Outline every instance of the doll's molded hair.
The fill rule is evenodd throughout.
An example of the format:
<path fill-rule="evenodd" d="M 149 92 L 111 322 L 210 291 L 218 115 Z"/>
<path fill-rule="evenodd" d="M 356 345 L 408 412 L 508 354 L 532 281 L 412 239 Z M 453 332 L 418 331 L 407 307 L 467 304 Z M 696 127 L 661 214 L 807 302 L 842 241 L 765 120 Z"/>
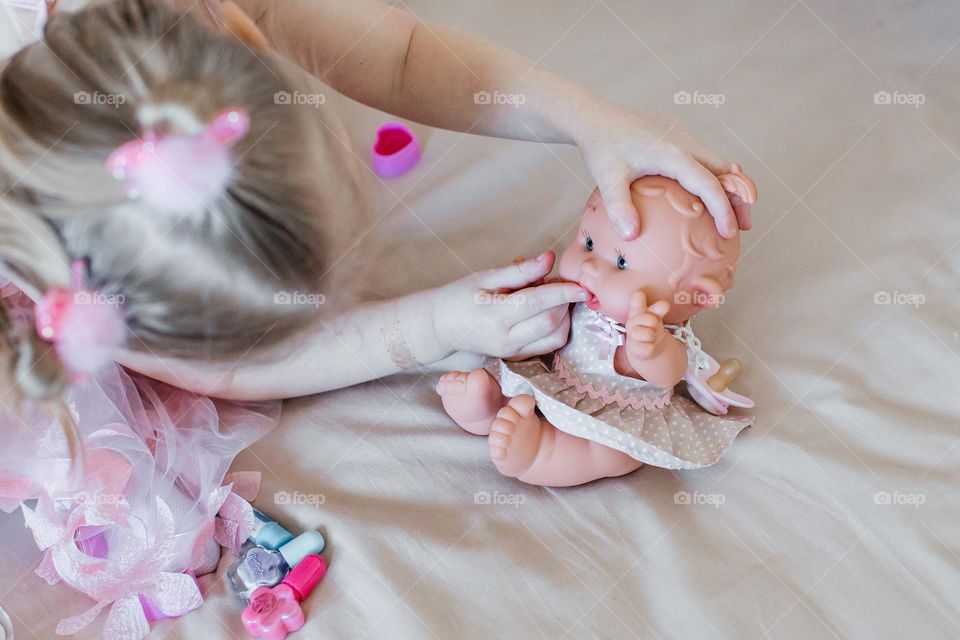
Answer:
<path fill-rule="evenodd" d="M 683 281 L 690 273 L 694 259 L 723 260 L 724 254 L 719 244 L 724 241 L 711 225 L 710 232 L 697 233 L 694 222 L 708 212 L 701 200 L 674 181 L 659 176 L 639 179 L 632 186 L 633 193 L 642 198 L 663 198 L 683 218 L 680 230 L 680 241 L 684 251 L 684 259 L 680 266 L 670 274 L 669 285 L 676 292 Z M 743 173 L 739 165 L 733 164 L 730 173 L 719 175 L 718 179 L 725 191 L 751 204 L 757 201 L 756 185 Z M 716 277 L 701 275 L 699 285 L 710 293 L 722 293 L 724 287 Z M 723 273 L 718 277 L 729 279 L 726 288 L 732 286 L 736 268 L 735 264 L 727 264 Z M 649 184 L 652 180 L 661 184 Z"/>

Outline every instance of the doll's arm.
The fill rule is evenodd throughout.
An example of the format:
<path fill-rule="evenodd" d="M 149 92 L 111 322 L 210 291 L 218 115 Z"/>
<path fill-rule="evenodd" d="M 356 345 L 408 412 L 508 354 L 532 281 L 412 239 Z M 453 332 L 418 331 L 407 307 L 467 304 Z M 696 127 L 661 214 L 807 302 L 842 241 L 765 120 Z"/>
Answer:
<path fill-rule="evenodd" d="M 616 370 L 623 375 L 644 379 L 661 388 L 671 388 L 681 380 L 687 368 L 687 358 L 686 347 L 665 330 L 662 319 L 669 309 L 669 302 L 659 301 L 648 307 L 644 293 L 638 290 L 631 296 L 626 332 L 626 343 L 617 349 L 614 362 Z"/>

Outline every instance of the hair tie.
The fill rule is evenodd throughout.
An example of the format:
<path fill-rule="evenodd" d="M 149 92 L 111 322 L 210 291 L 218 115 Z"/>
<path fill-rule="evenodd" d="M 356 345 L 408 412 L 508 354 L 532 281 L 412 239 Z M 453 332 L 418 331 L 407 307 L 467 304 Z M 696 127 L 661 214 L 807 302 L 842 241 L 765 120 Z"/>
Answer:
<path fill-rule="evenodd" d="M 234 163 L 229 152 L 233 145 L 248 134 L 250 126 L 250 117 L 244 109 L 230 108 L 216 115 L 199 134 L 158 136 L 150 130 L 142 137 L 125 143 L 116 148 L 107 159 L 105 165 L 114 177 L 125 182 L 127 195 L 171 215 L 197 213 L 222 194 L 231 178 Z"/>
<path fill-rule="evenodd" d="M 123 302 L 123 296 L 109 296 L 97 291 L 87 291 L 82 286 L 85 261 L 77 260 L 71 265 L 72 277 L 71 287 L 53 286 L 45 293 L 34 309 L 36 331 L 40 338 L 53 344 L 57 354 L 71 373 L 82 375 L 92 374 L 113 360 L 124 339 L 125 327 L 120 308 Z"/>

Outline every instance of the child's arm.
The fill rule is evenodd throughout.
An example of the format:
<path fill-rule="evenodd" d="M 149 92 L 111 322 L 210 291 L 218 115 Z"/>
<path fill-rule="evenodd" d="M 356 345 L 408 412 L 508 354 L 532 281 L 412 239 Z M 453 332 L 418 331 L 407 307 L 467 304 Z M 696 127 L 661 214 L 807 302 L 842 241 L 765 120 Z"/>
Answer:
<path fill-rule="evenodd" d="M 212 362 L 161 357 L 144 351 L 124 351 L 119 363 L 149 376 L 198 393 L 236 400 L 273 399 L 308 395 L 367 381 L 442 359 L 458 349 L 501 357 L 537 355 L 555 350 L 566 342 L 569 329 L 568 304 L 586 298 L 581 288 L 573 283 L 557 283 L 528 288 L 529 284 L 546 276 L 553 267 L 554 256 L 550 251 L 539 258 L 474 274 L 451 284 L 388 301 L 362 304 L 341 314 L 320 317 L 278 344 L 250 351 L 228 360 Z M 510 295 L 489 293 L 503 289 L 520 290 Z"/>
<path fill-rule="evenodd" d="M 541 69 L 527 59 L 459 29 L 423 22 L 409 13 L 374 0 L 234 0 L 264 32 L 271 45 L 344 94 L 379 109 L 432 126 L 510 138 L 578 145 L 589 170 L 599 185 L 610 215 L 625 238 L 635 237 L 639 230 L 638 216 L 629 193 L 630 182 L 644 175 L 658 174 L 673 178 L 704 201 L 723 235 L 732 236 L 736 227 L 750 228 L 750 206 L 735 198 L 733 206 L 715 176 L 730 170 L 730 162 L 702 146 L 670 124 L 622 108 L 598 97 L 580 85 Z"/>

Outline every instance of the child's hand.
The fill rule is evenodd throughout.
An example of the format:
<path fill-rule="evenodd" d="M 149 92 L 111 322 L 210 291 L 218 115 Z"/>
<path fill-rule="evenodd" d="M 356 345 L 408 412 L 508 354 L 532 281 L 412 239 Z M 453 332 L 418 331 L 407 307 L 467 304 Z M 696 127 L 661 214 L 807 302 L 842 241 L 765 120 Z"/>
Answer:
<path fill-rule="evenodd" d="M 699 144 L 688 134 L 658 119 L 611 105 L 604 104 L 588 111 L 588 115 L 583 119 L 575 137 L 586 165 L 599 187 L 610 217 L 620 235 L 626 240 L 635 238 L 639 232 L 639 217 L 630 194 L 630 183 L 646 175 L 660 175 L 677 180 L 685 189 L 700 197 L 715 220 L 718 231 L 725 237 L 732 237 L 738 226 L 745 231 L 751 227 L 750 206 L 736 198 L 732 200 L 724 191 L 716 176 L 730 171 L 732 165 L 729 161 Z"/>
<path fill-rule="evenodd" d="M 659 301 L 648 307 L 644 292 L 638 289 L 631 297 L 626 327 L 626 341 L 625 345 L 628 359 L 632 366 L 637 369 L 636 363 L 640 363 L 656 357 L 668 343 L 667 338 L 669 337 L 663 324 L 663 316 L 669 311 L 670 305 L 666 300 Z"/>
<path fill-rule="evenodd" d="M 545 277 L 552 269 L 555 258 L 554 252 L 547 252 L 536 258 L 505 267 L 478 272 L 434 291 L 433 318 L 436 335 L 443 345 L 452 350 L 468 351 L 502 358 L 525 357 L 552 352 L 567 343 L 570 323 L 569 303 L 586 300 L 586 295 L 582 288 L 573 283 L 557 283 L 529 286 Z"/>

